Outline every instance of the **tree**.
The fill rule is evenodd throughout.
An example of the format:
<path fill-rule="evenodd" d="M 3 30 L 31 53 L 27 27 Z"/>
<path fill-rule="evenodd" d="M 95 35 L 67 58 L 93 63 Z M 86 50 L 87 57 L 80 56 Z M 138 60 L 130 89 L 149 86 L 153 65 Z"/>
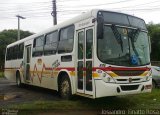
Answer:
<path fill-rule="evenodd" d="M 156 24 L 150 23 L 147 25 L 147 30 L 148 28 L 149 35 L 151 39 L 151 45 L 152 49 L 151 54 L 151 60 L 154 61 L 160 61 L 160 24 Z"/>
<path fill-rule="evenodd" d="M 0 32 L 0 68 L 2 69 L 4 66 L 5 57 L 6 47 L 7 45 L 16 41 L 17 39 L 17 31 L 15 28 L 14 30 L 12 29 L 8 30 L 4 30 Z M 34 33 L 27 31 L 22 31 L 21 29 L 21 39 L 31 35 Z"/>

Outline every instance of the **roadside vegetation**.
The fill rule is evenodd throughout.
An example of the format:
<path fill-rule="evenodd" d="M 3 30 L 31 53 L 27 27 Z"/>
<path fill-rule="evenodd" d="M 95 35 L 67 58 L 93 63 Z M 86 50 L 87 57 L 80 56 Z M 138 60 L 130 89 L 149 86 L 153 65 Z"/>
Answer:
<path fill-rule="evenodd" d="M 0 53 L 1 51 L 0 56 L 0 67 L 1 69 L 4 68 L 5 56 L 6 46 L 11 43 L 15 42 L 17 39 L 17 29 L 9 29 L 11 30 L 6 30 L 0 31 Z M 31 35 L 34 33 L 27 31 L 25 31 L 21 30 L 21 39 Z"/>
<path fill-rule="evenodd" d="M 0 72 L 0 78 L 4 77 L 4 73 L 2 72 Z"/>
<path fill-rule="evenodd" d="M 36 101 L 25 103 L 20 104 L 16 104 L 8 106 L 10 109 L 25 110 L 31 110 L 29 111 L 36 110 L 58 110 L 100 110 L 104 109 L 113 110 L 121 110 L 136 109 L 140 109 L 144 110 L 149 109 L 160 109 L 160 98 L 159 93 L 160 95 L 160 89 L 155 89 L 151 92 L 153 93 L 147 93 L 134 95 L 126 96 L 112 97 L 108 97 L 104 98 L 96 99 L 95 100 L 82 97 L 76 96 L 71 100 L 62 100 L 44 101 Z"/>

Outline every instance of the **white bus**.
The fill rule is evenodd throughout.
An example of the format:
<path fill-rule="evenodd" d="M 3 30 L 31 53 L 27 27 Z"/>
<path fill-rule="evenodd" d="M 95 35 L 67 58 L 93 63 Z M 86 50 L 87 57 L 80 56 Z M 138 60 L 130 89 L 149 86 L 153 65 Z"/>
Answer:
<path fill-rule="evenodd" d="M 8 45 L 6 49 L 5 70 L 5 76 L 11 80 L 16 81 L 17 85 L 25 84 L 57 90 L 62 98 L 69 98 L 73 95 L 79 95 L 94 98 L 109 96 L 113 96 L 133 94 L 148 92 L 151 92 L 152 86 L 152 79 L 150 65 L 150 42 L 144 20 L 131 15 L 116 12 L 101 10 L 91 10 L 91 11 L 58 25 L 40 33 L 33 35 Z"/>

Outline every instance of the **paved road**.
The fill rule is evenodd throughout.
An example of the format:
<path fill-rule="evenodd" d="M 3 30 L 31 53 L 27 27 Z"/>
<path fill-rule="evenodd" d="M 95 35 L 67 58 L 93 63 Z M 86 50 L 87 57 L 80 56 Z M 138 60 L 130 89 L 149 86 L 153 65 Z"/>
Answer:
<path fill-rule="evenodd" d="M 21 103 L 33 101 L 38 100 L 60 100 L 60 98 L 59 98 L 57 93 L 54 91 L 41 88 L 28 86 L 24 86 L 23 88 L 18 88 L 15 83 L 11 82 L 4 78 L 0 78 L 0 107 L 1 108 L 9 106 L 11 104 L 17 103 Z M 4 94 L 4 99 L 2 99 L 2 97 Z"/>

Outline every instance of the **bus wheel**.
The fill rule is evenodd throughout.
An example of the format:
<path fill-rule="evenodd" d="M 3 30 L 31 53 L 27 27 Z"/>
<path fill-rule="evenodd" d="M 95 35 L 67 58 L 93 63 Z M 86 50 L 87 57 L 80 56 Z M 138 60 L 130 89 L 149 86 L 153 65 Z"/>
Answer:
<path fill-rule="evenodd" d="M 22 85 L 19 72 L 16 74 L 16 83 L 18 87 L 21 87 Z"/>
<path fill-rule="evenodd" d="M 66 99 L 70 99 L 72 94 L 71 93 L 71 86 L 70 81 L 68 77 L 69 76 L 64 76 L 66 77 L 62 77 L 62 78 L 59 85 L 59 91 L 61 98 Z"/>

